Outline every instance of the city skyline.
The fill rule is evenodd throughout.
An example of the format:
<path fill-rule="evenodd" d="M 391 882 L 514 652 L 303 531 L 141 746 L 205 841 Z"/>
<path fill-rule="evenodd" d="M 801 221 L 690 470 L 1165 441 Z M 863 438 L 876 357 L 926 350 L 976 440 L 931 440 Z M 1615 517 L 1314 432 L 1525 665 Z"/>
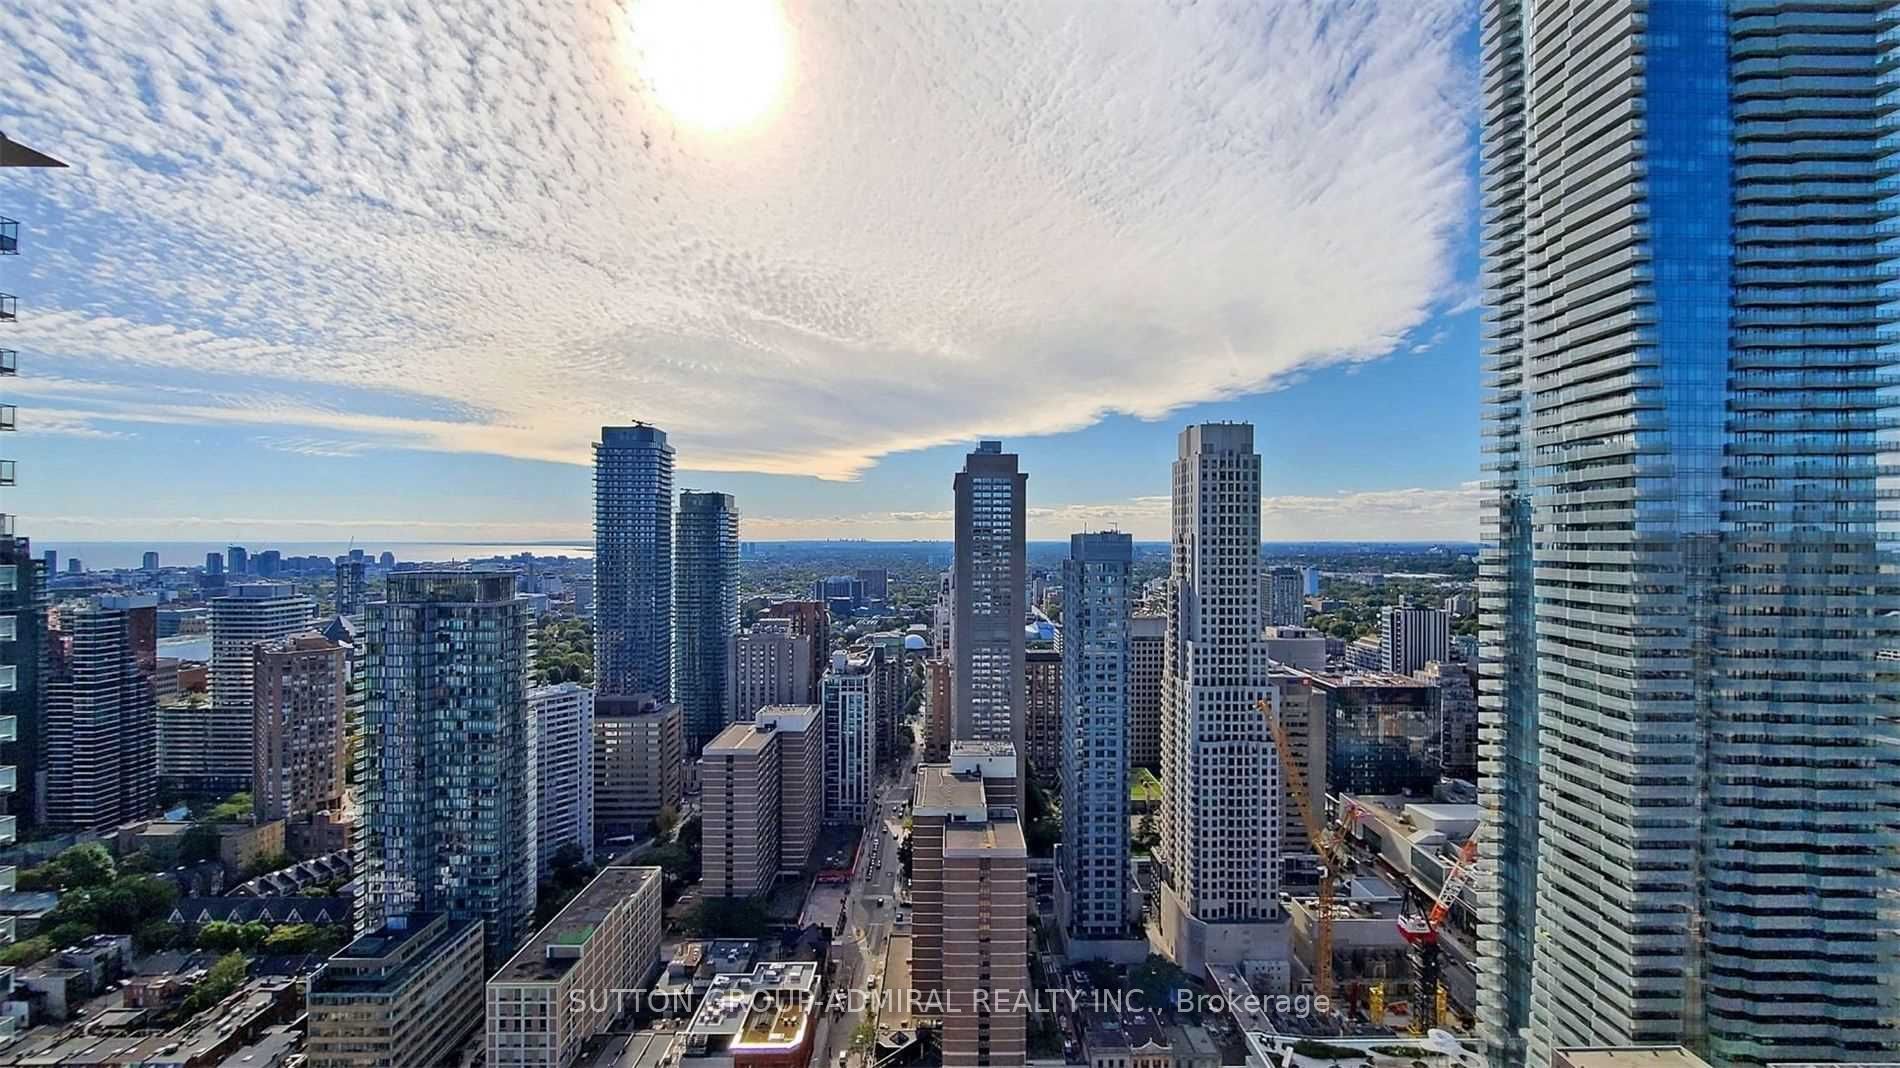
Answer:
<path fill-rule="evenodd" d="M 1269 538 L 1475 538 L 1478 446 L 1469 23 L 1452 3 L 1355 9 L 1325 20 L 1306 10 L 1210 5 L 1044 27 L 972 11 L 965 28 L 988 46 L 960 65 L 940 10 L 847 21 L 813 11 L 787 29 L 790 64 L 775 121 L 750 131 L 706 131 L 592 24 L 516 37 L 583 44 L 547 58 L 551 100 L 497 93 L 489 115 L 457 102 L 426 123 L 376 103 L 500 58 L 446 11 L 436 61 L 383 50 L 420 30 L 396 17 L 384 36 L 343 19 L 261 24 L 239 53 L 149 52 L 143 41 L 220 32 L 134 11 L 123 23 L 81 3 L 0 29 L 23 64 L 0 121 L 73 163 L 58 179 L 16 182 L 9 211 L 24 222 L 17 347 L 36 371 L 16 456 L 33 471 L 16 496 L 36 539 L 299 540 L 345 531 L 367 538 L 533 539 L 585 536 L 588 427 L 643 418 L 666 425 L 681 453 L 680 482 L 730 492 L 746 503 L 745 537 L 936 537 L 947 529 L 934 472 L 980 437 L 1008 438 L 1040 474 L 1029 536 L 1050 539 L 1112 524 L 1145 538 L 1166 536 L 1166 489 L 1138 473 L 1164 467 L 1180 426 L 1229 418 L 1254 421 L 1270 454 L 1303 457 L 1265 471 Z M 964 82 L 976 113 L 910 123 L 918 83 L 871 58 L 914 43 Z M 139 68 L 145 91 L 72 94 L 82 66 Z M 544 103 L 567 119 L 541 145 L 495 154 L 530 124 L 497 128 Z M 1044 137 L 1048 174 L 1002 165 L 1010 130 Z M 812 129 L 839 108 L 885 148 L 871 168 L 852 138 Z M 240 115 L 339 115 L 313 142 Z M 1232 103 L 1226 114 L 1171 81 L 1177 65 L 1224 71 L 1204 93 Z M 174 104 L 180 85 L 212 85 L 246 108 Z M 1055 69 L 1067 81 L 1035 94 L 1058 111 L 1039 117 L 1016 102 Z M 266 71 L 334 66 L 334 81 L 303 85 Z M 994 231 L 939 245 L 956 221 L 986 218 Z M 543 171 L 572 150 L 590 186 Z M 1421 394 L 1444 402 L 1438 420 L 1404 418 Z M 800 177 L 760 196 L 758 176 L 778 167 Z M 1329 448 L 1347 418 L 1361 423 L 1354 450 Z M 742 209 L 699 211 L 702 186 Z M 189 462 L 207 451 L 223 457 L 214 481 Z M 443 279 L 492 278 L 503 299 Z M 1040 224 L 1051 240 L 1027 244 L 1010 231 Z M 932 199 L 907 193 L 921 176 L 947 192 Z M 1161 56 L 1128 47 L 1145 39 L 1177 42 Z M 1234 129 L 1273 129 L 1271 151 Z M 1053 39 L 1070 53 L 1031 61 Z"/>

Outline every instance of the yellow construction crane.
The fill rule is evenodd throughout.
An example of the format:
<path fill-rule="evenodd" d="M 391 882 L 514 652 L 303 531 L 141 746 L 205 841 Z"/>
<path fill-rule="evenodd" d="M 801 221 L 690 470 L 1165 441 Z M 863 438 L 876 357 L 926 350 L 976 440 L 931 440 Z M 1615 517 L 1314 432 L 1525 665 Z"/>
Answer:
<path fill-rule="evenodd" d="M 1336 877 L 1346 864 L 1346 838 L 1357 816 L 1357 808 L 1342 798 L 1338 825 L 1321 825 L 1322 814 L 1315 813 L 1304 775 L 1285 729 L 1268 700 L 1256 701 L 1256 708 L 1266 718 L 1287 783 L 1311 842 L 1320 860 L 1318 898 L 1315 933 L 1314 991 L 1316 996 L 1332 999 L 1333 902 L 1335 898 Z"/>

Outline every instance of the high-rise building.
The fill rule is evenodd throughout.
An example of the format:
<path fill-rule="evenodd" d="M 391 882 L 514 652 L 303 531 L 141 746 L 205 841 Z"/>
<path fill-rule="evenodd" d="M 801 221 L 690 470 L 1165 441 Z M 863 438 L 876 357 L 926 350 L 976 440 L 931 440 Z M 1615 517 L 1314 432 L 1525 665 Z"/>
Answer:
<path fill-rule="evenodd" d="M 780 866 L 781 753 L 774 728 L 758 723 L 734 723 L 708 742 L 699 758 L 702 828 L 702 891 L 708 898 L 742 898 L 763 895 L 774 885 Z"/>
<path fill-rule="evenodd" d="M 254 758 L 254 649 L 258 644 L 296 636 L 311 628 L 315 606 L 288 584 L 252 582 L 227 587 L 224 595 L 211 600 L 210 708 L 199 715 L 200 729 L 184 733 L 168 732 L 159 751 L 159 775 L 174 787 L 202 795 L 222 795 L 251 786 Z"/>
<path fill-rule="evenodd" d="M 932 609 L 931 638 L 931 653 L 933 657 L 948 661 L 951 656 L 951 637 L 954 617 L 953 572 L 946 571 L 939 574 L 937 598 Z"/>
<path fill-rule="evenodd" d="M 391 917 L 386 925 L 373 928 L 323 963 L 308 981 L 306 1051 L 308 1068 L 391 1068 L 444 1063 L 481 1026 L 483 1015 L 484 939 L 479 921 L 429 914 Z"/>
<path fill-rule="evenodd" d="M 1287 669 L 1275 677 L 1289 673 L 1299 678 L 1325 699 L 1324 755 L 1326 787 L 1332 792 L 1359 795 L 1406 795 L 1428 799 L 1441 774 L 1439 696 L 1435 686 L 1412 677 L 1379 672 L 1309 672 Z"/>
<path fill-rule="evenodd" d="M 727 688 L 732 637 L 738 632 L 738 515 L 731 494 L 686 490 L 680 496 L 674 545 L 676 563 L 674 625 L 675 642 L 674 685 L 686 727 L 686 755 L 690 758 L 725 726 L 730 700 Z"/>
<path fill-rule="evenodd" d="M 83 561 L 78 558 L 69 558 L 67 562 L 67 574 L 72 575 L 79 575 L 85 573 L 85 567 Z"/>
<path fill-rule="evenodd" d="M 254 813 L 259 823 L 272 820 L 300 821 L 335 807 L 343 796 L 346 782 L 346 717 L 351 671 L 349 648 L 312 631 L 295 637 L 262 642 L 253 647 L 254 706 L 252 795 Z"/>
<path fill-rule="evenodd" d="M 244 546 L 231 545 L 226 549 L 226 571 L 233 577 L 243 577 L 248 575 L 250 571 L 248 552 Z"/>
<path fill-rule="evenodd" d="M 1026 581 L 1025 535 L 1027 475 L 1019 471 L 1017 454 L 1003 452 L 1000 441 L 981 441 L 954 479 L 954 533 L 953 700 L 952 739 L 1010 742 L 1021 760 L 1027 758 L 1023 697 L 1026 610 L 1023 600 Z"/>
<path fill-rule="evenodd" d="M 809 693 L 786 703 L 816 705 L 821 703 L 819 688 L 823 676 L 831 661 L 831 645 L 828 610 L 822 601 L 806 600 L 773 602 L 762 614 L 758 625 L 771 620 L 785 620 L 791 636 L 809 639 L 809 655 L 811 659 Z"/>
<path fill-rule="evenodd" d="M 1125 533 L 1075 533 L 1062 572 L 1064 649 L 1061 655 L 1060 718 L 1058 738 L 1063 834 L 1058 850 L 1058 906 L 1071 940 L 1121 938 L 1127 934 L 1129 869 L 1129 774 L 1128 749 L 1132 536 Z"/>
<path fill-rule="evenodd" d="M 863 603 L 882 605 L 888 600 L 888 570 L 881 568 L 861 568 L 856 571 L 854 577 L 860 585 Z"/>
<path fill-rule="evenodd" d="M 51 829 L 102 830 L 151 814 L 157 803 L 155 768 L 156 728 L 156 600 L 148 595 L 99 597 L 59 608 L 59 630 L 48 638 L 48 670 L 43 689 L 44 823 Z"/>
<path fill-rule="evenodd" d="M 1411 674 L 1422 669 L 1427 662 L 1450 660 L 1450 614 L 1442 609 L 1422 607 L 1394 607 L 1385 608 L 1381 615 L 1379 638 L 1381 657 L 1380 670 L 1395 674 Z"/>
<path fill-rule="evenodd" d="M 594 819 L 596 841 L 606 846 L 645 838 L 654 819 L 667 809 L 677 810 L 682 796 L 683 727 L 680 706 L 643 696 L 620 697 L 596 695 L 593 735 Z"/>
<path fill-rule="evenodd" d="M 205 559 L 204 572 L 205 576 L 224 576 L 224 558 L 222 554 L 215 552 L 208 552 Z"/>
<path fill-rule="evenodd" d="M 1027 765 L 1032 777 L 1041 784 L 1053 786 L 1060 780 L 1063 749 L 1063 691 L 1064 683 L 1063 654 L 1053 649 L 1036 649 L 1025 651 L 1025 676 L 1023 690 L 1024 737 L 1028 750 Z"/>
<path fill-rule="evenodd" d="M 1171 598 L 1163 684 L 1161 846 L 1157 859 L 1163 879 L 1159 909 L 1164 942 L 1176 963 L 1197 973 L 1205 962 L 1284 957 L 1285 932 L 1278 894 L 1279 767 L 1266 720 L 1255 704 L 1273 697 L 1264 642 L 1260 574 L 1261 462 L 1249 423 L 1192 425 L 1181 432 L 1173 472 Z"/>
<path fill-rule="evenodd" d="M 904 634 L 898 631 L 887 631 L 865 636 L 866 651 L 877 677 L 876 736 L 879 763 L 887 766 L 895 761 L 897 728 L 908 698 L 910 677 L 906 662 Z"/>
<path fill-rule="evenodd" d="M 932 659 L 925 662 L 925 693 L 923 701 L 924 733 L 921 746 L 924 760 L 941 761 L 947 758 L 950 740 L 950 722 L 952 718 L 952 706 L 951 665 L 947 659 Z"/>
<path fill-rule="evenodd" d="M 1026 845 L 1016 807 L 1018 757 L 1007 743 L 956 742 L 949 763 L 919 765 L 913 793 L 913 901 L 912 988 L 923 1003 L 941 1005 L 944 1066 L 1017 1065 L 1025 1063 L 1029 936 Z"/>
<path fill-rule="evenodd" d="M 1270 626 L 1299 626 L 1305 623 L 1304 580 L 1302 571 L 1297 567 L 1277 566 L 1270 569 L 1264 580 L 1265 588 L 1263 595 L 1266 605 L 1266 624 Z"/>
<path fill-rule="evenodd" d="M 1900 107 L 1888 84 L 1895 59 L 1893 10 L 1874 4 L 1608 2 L 1570 6 L 1489 0 L 1482 5 L 1486 487 L 1479 574 L 1482 842 L 1478 1020 L 1494 1063 L 1548 1063 L 1556 1046 L 1684 1043 L 1713 1063 L 1864 1061 L 1900 1047 L 1900 939 L 1894 938 L 1893 902 L 1900 897 L 1900 766 L 1894 743 L 1895 679 L 1876 653 L 1900 643 L 1900 578 L 1888 499 L 1900 443 L 1894 434 L 1895 311 L 1891 135 Z"/>
<path fill-rule="evenodd" d="M 335 561 L 334 615 L 360 619 L 366 600 L 365 562 L 360 557 L 338 556 Z"/>
<path fill-rule="evenodd" d="M 1325 813 L 1329 791 L 1327 751 L 1328 694 L 1308 674 L 1275 664 L 1270 677 L 1276 692 L 1275 706 L 1288 738 L 1290 754 L 1304 776 L 1311 812 Z M 1283 777 L 1277 837 L 1280 845 L 1283 881 L 1290 887 L 1312 890 L 1317 888 L 1320 863 L 1292 792 L 1292 780 Z"/>
<path fill-rule="evenodd" d="M 661 869 L 654 867 L 606 866 L 487 982 L 486 1068 L 569 1068 L 579 1062 L 583 1047 L 634 1006 L 634 996 L 651 977 L 658 962 L 663 927 Z"/>
<path fill-rule="evenodd" d="M 45 579 L 26 539 L 0 536 L 0 767 L 12 767 L 17 788 L 7 808 L 15 827 L 0 830 L 0 840 L 37 826 L 41 815 L 39 799 L 44 797 L 41 759 L 44 737 L 41 670 L 47 645 Z"/>
<path fill-rule="evenodd" d="M 1471 665 L 1461 662 L 1432 661 L 1413 676 L 1435 687 L 1439 730 L 1438 751 L 1441 773 L 1446 777 L 1475 782 L 1478 762 L 1479 713 L 1476 692 L 1476 674 Z"/>
<path fill-rule="evenodd" d="M 596 690 L 600 697 L 650 695 L 664 704 L 673 700 L 673 495 L 674 453 L 663 431 L 645 424 L 602 427 L 600 441 L 594 445 L 595 513 L 594 605 Z"/>
<path fill-rule="evenodd" d="M 1301 569 L 1304 596 L 1316 596 L 1320 594 L 1321 588 L 1322 573 L 1318 567 L 1304 565 Z"/>
<path fill-rule="evenodd" d="M 251 565 L 257 576 L 264 578 L 274 578 L 280 573 L 282 566 L 282 553 L 278 550 L 273 549 L 260 552 L 251 560 Z"/>
<path fill-rule="evenodd" d="M 1136 615 L 1131 617 L 1129 635 L 1129 704 L 1128 753 L 1130 766 L 1158 770 L 1161 765 L 1161 706 L 1167 627 L 1166 615 Z"/>
<path fill-rule="evenodd" d="M 360 781 L 362 824 L 356 871 L 362 882 L 358 930 L 374 929 L 391 918 L 418 911 L 482 920 L 487 960 L 499 965 L 529 932 L 536 899 L 537 773 L 532 720 L 527 699 L 529 611 L 512 572 L 415 571 L 391 573 L 385 600 L 367 605 L 364 624 L 366 692 Z"/>
<path fill-rule="evenodd" d="M 876 808 L 877 755 L 876 740 L 877 675 L 871 658 L 837 652 L 821 684 L 825 754 L 825 787 L 824 818 L 828 822 L 858 826 L 870 819 Z"/>
<path fill-rule="evenodd" d="M 751 629 L 734 635 L 728 665 L 728 722 L 750 722 L 758 709 L 769 706 L 810 703 L 815 692 L 811 638 L 792 634 L 790 619 L 760 619 Z"/>
<path fill-rule="evenodd" d="M 148 573 L 156 573 L 160 568 L 160 554 L 155 551 L 147 551 L 143 553 L 141 570 Z"/>
<path fill-rule="evenodd" d="M 802 873 L 819 839 L 823 817 L 825 764 L 824 719 L 820 706 L 775 706 L 760 709 L 754 721 L 756 727 L 770 729 L 775 735 L 780 767 L 779 807 L 780 875 L 795 875 Z"/>
<path fill-rule="evenodd" d="M 537 866 L 540 877 L 548 875 L 554 855 L 567 845 L 577 847 L 586 863 L 593 863 L 595 842 L 595 802 L 593 757 L 595 700 L 593 691 L 572 682 L 534 688 L 527 695 L 536 730 L 537 786 Z"/>

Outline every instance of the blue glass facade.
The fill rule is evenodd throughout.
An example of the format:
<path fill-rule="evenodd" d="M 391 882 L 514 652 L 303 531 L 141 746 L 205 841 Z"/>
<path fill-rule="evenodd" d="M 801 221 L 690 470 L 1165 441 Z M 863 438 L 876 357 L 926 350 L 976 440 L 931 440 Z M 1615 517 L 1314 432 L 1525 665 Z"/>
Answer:
<path fill-rule="evenodd" d="M 1484 851 L 1496 874 L 1481 894 L 1480 1026 L 1501 1063 L 1544 1063 L 1564 1045 L 1686 1043 L 1718 1065 L 1859 1058 L 1900 1047 L 1900 946 L 1890 905 L 1900 877 L 1900 701 L 1894 545 L 1895 451 L 1894 244 L 1900 117 L 1900 10 L 1864 4 L 1697 0 L 1519 4 L 1491 0 L 1483 18 L 1490 501 L 1481 577 Z"/>

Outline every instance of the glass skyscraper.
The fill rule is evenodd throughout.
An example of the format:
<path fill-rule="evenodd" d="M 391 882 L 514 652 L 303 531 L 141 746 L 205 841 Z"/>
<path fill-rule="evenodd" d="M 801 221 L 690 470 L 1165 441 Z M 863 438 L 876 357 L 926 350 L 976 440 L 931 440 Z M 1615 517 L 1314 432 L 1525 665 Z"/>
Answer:
<path fill-rule="evenodd" d="M 1900 833 L 1900 693 L 1892 651 L 1900 646 L 1896 387 L 1900 387 L 1894 284 L 1900 281 L 1900 9 L 1884 4 L 1691 0 L 1485 1 L 1482 17 L 1486 504 L 1480 565 L 1483 842 L 1479 1024 L 1497 1064 L 1543 1063 L 1562 1045 L 1685 1043 L 1717 1064 L 1861 1058 L 1900 1048 Z"/>
<path fill-rule="evenodd" d="M 594 596 L 596 691 L 603 696 L 648 695 L 665 704 L 673 699 L 673 497 L 674 453 L 663 430 L 644 424 L 602 427 L 600 441 L 595 444 L 595 569 Z"/>
<path fill-rule="evenodd" d="M 515 573 L 408 571 L 389 575 L 385 600 L 368 604 L 364 626 L 366 698 L 359 755 L 362 820 L 356 871 L 363 881 L 358 902 L 358 930 L 375 930 L 391 917 L 426 911 L 482 920 L 490 968 L 505 960 L 530 931 L 536 901 L 538 778 L 537 734 L 527 694 L 529 611 L 527 599 L 517 597 Z"/>
<path fill-rule="evenodd" d="M 674 544 L 677 566 L 674 584 L 675 657 L 673 678 L 684 721 L 686 755 L 690 758 L 725 727 L 730 700 L 727 690 L 733 639 L 738 630 L 739 517 L 731 494 L 689 491 L 681 492 Z"/>
<path fill-rule="evenodd" d="M 1061 726 L 1059 737 L 1063 834 L 1058 853 L 1062 919 L 1072 938 L 1121 938 L 1128 934 L 1127 886 L 1129 882 L 1128 745 L 1132 538 L 1128 533 L 1101 532 L 1073 534 L 1062 574 L 1064 643 L 1061 655 Z"/>

